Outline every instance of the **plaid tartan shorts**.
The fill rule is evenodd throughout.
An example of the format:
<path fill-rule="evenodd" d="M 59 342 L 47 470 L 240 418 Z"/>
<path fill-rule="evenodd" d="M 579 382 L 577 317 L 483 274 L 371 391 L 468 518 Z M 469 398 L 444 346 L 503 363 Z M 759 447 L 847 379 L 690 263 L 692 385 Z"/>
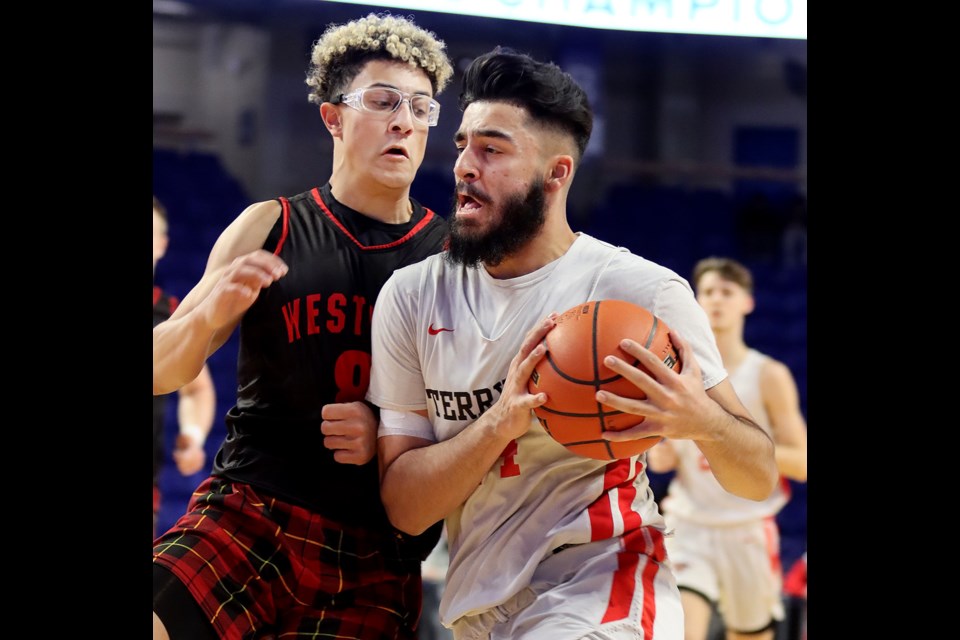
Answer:
<path fill-rule="evenodd" d="M 392 529 L 373 531 L 371 527 L 349 526 L 327 519 L 307 509 L 258 494 L 252 486 L 210 476 L 193 493 L 186 514 L 154 542 L 154 562 L 166 567 L 188 588 L 222 639 L 244 640 L 300 636 L 370 639 L 414 640 L 422 606 L 419 556 L 404 557 L 398 546 L 399 534 Z"/>

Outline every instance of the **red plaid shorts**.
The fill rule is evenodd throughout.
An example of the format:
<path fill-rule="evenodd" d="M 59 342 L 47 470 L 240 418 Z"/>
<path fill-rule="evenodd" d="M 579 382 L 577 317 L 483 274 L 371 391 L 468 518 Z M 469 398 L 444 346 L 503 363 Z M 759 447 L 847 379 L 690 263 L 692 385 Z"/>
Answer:
<path fill-rule="evenodd" d="M 224 640 L 245 640 L 301 636 L 370 639 L 415 640 L 422 599 L 419 556 L 403 557 L 396 531 L 346 526 L 323 517 L 307 509 L 257 494 L 251 486 L 211 476 L 195 490 L 185 515 L 154 542 L 154 562 L 166 567 L 184 583 Z"/>

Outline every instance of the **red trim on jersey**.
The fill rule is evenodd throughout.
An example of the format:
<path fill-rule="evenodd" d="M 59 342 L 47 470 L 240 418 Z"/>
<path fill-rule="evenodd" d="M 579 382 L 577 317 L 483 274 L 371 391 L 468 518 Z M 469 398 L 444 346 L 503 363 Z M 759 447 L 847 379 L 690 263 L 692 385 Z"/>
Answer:
<path fill-rule="evenodd" d="M 404 243 L 414 236 L 421 230 L 431 221 L 435 214 L 429 209 L 424 207 L 425 214 L 423 219 L 412 229 L 404 236 L 390 243 L 370 246 L 364 245 L 351 234 L 328 208 L 320 196 L 319 189 L 315 187 L 311 192 L 316 202 L 321 208 L 326 217 L 334 224 L 357 246 L 362 250 L 376 250 L 390 248 L 397 246 Z"/>
<path fill-rule="evenodd" d="M 632 523 L 636 520 L 636 526 L 640 526 L 639 515 L 634 513 L 631 507 L 636 491 L 632 486 L 632 481 L 637 472 L 631 473 L 630 459 L 613 461 L 605 468 L 603 491 L 599 497 L 592 503 L 587 508 L 591 526 L 591 541 L 611 538 L 614 534 L 614 524 L 609 492 L 617 486 L 621 496 L 618 502 L 618 506 L 625 523 Z M 625 501 L 624 492 L 629 493 L 629 499 Z M 631 514 L 637 517 L 632 519 Z"/>
<path fill-rule="evenodd" d="M 792 489 L 789 479 L 785 476 L 781 475 L 780 478 L 780 482 L 781 488 L 784 493 L 787 500 L 791 499 Z"/>
<path fill-rule="evenodd" d="M 630 477 L 629 482 L 625 482 L 619 487 L 618 494 L 619 498 L 618 501 L 624 524 L 624 531 L 627 532 L 637 529 L 642 525 L 642 519 L 639 513 L 632 509 L 632 505 L 637 493 L 635 485 L 632 480 L 641 472 L 642 464 L 638 459 L 635 464 L 634 472 Z"/>
<path fill-rule="evenodd" d="M 283 245 L 288 236 L 289 230 L 289 222 L 290 208 L 289 201 L 284 197 L 280 197 L 279 199 L 282 206 L 282 218 L 283 220 L 281 237 L 273 253 L 275 255 L 279 255 Z"/>
<path fill-rule="evenodd" d="M 666 559 L 666 554 L 663 534 L 659 530 L 648 527 L 644 527 L 627 532 L 623 537 L 623 547 L 625 552 L 629 552 L 646 555 L 658 562 L 662 562 Z"/>
<path fill-rule="evenodd" d="M 159 301 L 162 294 L 162 290 L 159 287 L 155 286 L 153 288 L 153 305 L 155 306 Z"/>

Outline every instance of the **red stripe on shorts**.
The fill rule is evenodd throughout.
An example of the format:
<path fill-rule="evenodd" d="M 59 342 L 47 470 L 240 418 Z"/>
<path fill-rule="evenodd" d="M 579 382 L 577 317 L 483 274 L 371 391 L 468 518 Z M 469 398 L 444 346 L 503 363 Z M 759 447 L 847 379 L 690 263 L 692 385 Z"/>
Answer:
<path fill-rule="evenodd" d="M 656 612 L 656 605 L 654 587 L 654 580 L 659 568 L 659 564 L 648 559 L 643 571 L 642 580 L 644 594 L 643 605 L 643 609 L 641 615 L 641 626 L 643 629 L 645 640 L 654 640 L 653 628 Z"/>
<path fill-rule="evenodd" d="M 629 532 L 623 536 L 623 551 L 618 554 L 618 569 L 614 574 L 608 605 L 601 623 L 623 619 L 628 616 L 636 587 L 635 580 L 636 570 L 641 556 L 648 556 L 642 577 L 643 593 L 643 602 L 641 614 L 641 624 L 644 630 L 644 638 L 648 640 L 652 638 L 656 607 L 654 587 L 654 579 L 665 556 L 665 551 L 662 532 L 646 527 Z"/>
<path fill-rule="evenodd" d="M 626 618 L 629 614 L 636 586 L 635 581 L 635 575 L 640 556 L 635 553 L 626 553 L 620 552 L 618 556 L 618 568 L 614 574 L 607 608 L 602 619 L 601 624 Z"/>
<path fill-rule="evenodd" d="M 764 529 L 767 552 L 771 568 L 776 574 L 782 574 L 782 568 L 779 550 L 780 549 L 779 530 L 774 516 L 769 516 L 764 519 Z"/>

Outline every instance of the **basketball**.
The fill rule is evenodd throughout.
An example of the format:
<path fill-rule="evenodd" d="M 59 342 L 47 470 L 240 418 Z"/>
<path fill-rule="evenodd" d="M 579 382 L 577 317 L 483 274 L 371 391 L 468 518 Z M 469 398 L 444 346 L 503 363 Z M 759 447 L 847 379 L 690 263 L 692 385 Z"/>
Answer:
<path fill-rule="evenodd" d="M 582 303 L 560 314 L 556 326 L 544 337 L 548 350 L 545 357 L 537 364 L 528 384 L 529 393 L 547 392 L 548 402 L 534 410 L 539 422 L 551 437 L 574 453 L 599 460 L 623 459 L 642 453 L 660 441 L 659 436 L 624 442 L 605 441 L 600 435 L 606 431 L 619 431 L 643 422 L 644 417 L 620 412 L 595 400 L 596 391 L 603 390 L 625 397 L 643 399 L 646 395 L 633 384 L 605 366 L 603 361 L 606 356 L 613 355 L 645 371 L 635 358 L 621 349 L 618 343 L 625 338 L 630 338 L 647 348 L 669 367 L 676 371 L 680 370 L 679 357 L 669 336 L 669 326 L 646 309 L 627 301 L 608 299 Z"/>

